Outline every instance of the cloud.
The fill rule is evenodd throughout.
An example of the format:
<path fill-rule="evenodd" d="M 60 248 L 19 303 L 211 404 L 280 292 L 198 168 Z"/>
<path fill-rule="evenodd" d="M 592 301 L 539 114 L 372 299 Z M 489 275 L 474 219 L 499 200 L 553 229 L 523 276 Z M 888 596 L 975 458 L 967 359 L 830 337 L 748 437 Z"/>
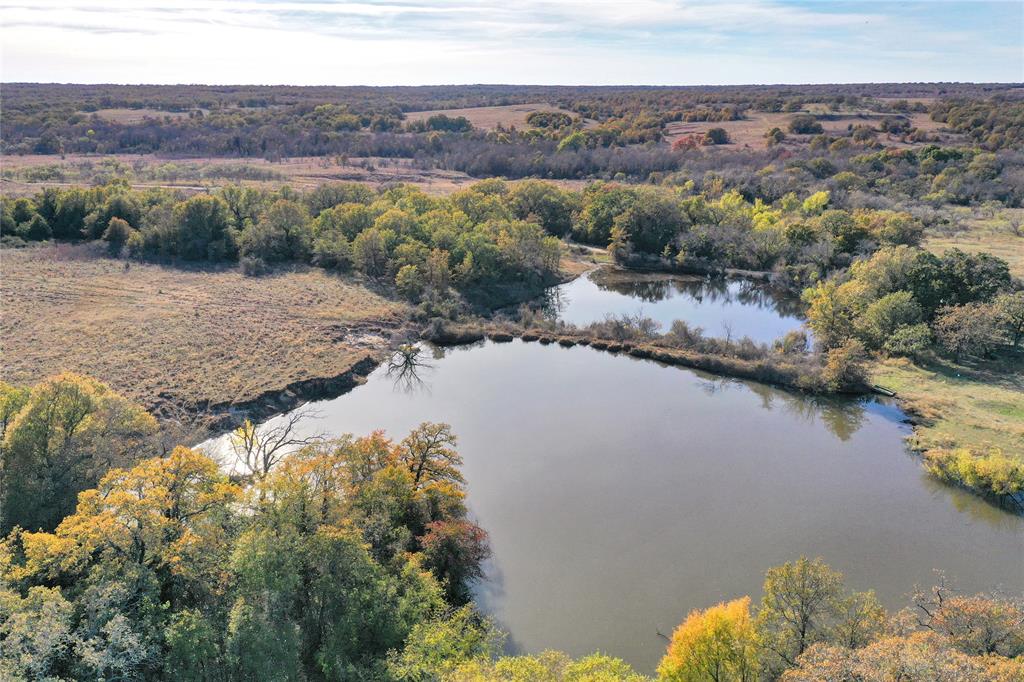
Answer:
<path fill-rule="evenodd" d="M 70 5 L 58 0 L 0 3 L 3 80 L 139 80 L 155 82 L 281 82 L 312 83 L 515 82 L 669 83 L 813 81 L 828 73 L 827 81 L 869 80 L 1012 80 L 1022 69 L 1006 56 L 1020 50 L 1020 33 L 1006 32 L 1007 20 L 967 22 L 943 19 L 957 3 L 822 2 L 669 0 L 367 0 L 331 2 L 320 0 L 143 0 L 136 2 L 81 0 Z"/>

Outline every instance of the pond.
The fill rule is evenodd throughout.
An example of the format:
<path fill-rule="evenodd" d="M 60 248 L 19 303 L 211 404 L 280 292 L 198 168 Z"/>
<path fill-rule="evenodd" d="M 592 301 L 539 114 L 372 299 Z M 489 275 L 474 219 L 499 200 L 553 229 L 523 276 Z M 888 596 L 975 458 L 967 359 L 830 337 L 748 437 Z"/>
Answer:
<path fill-rule="evenodd" d="M 584 326 L 604 319 L 606 315 L 641 314 L 661 323 L 660 332 L 668 332 L 673 320 L 684 319 L 691 327 L 700 326 L 707 336 L 737 339 L 747 336 L 759 343 L 769 343 L 802 326 L 802 306 L 799 300 L 775 292 L 763 283 L 750 280 L 628 273 L 609 268 L 601 268 L 560 286 L 549 288 L 542 307 L 553 317 L 576 326 Z"/>
<path fill-rule="evenodd" d="M 533 652 L 554 647 L 578 656 L 598 649 L 623 658 L 645 671 L 653 671 L 671 632 L 690 610 L 748 593 L 758 599 L 765 569 L 803 555 L 823 557 L 858 589 L 874 588 L 888 608 L 902 607 L 915 584 L 930 585 L 938 568 L 964 590 L 1024 589 L 1024 520 L 930 479 L 902 442 L 908 431 L 899 410 L 876 400 L 811 399 L 767 387 L 581 347 L 565 348 L 515 341 L 508 343 L 485 342 L 447 350 L 425 347 L 432 357 L 415 382 L 397 382 L 382 366 L 371 374 L 366 384 L 336 399 L 313 404 L 320 417 L 305 424 L 310 432 L 366 434 L 380 428 L 398 440 L 422 421 L 450 422 L 459 439 L 472 516 L 490 535 L 494 555 L 476 592 L 477 603 L 508 631 L 515 651 Z"/>

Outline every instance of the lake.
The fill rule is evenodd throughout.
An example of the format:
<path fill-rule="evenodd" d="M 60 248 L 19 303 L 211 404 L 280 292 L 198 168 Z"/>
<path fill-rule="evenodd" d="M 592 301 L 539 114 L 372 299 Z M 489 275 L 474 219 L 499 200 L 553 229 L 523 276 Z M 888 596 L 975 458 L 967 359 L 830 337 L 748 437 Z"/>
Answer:
<path fill-rule="evenodd" d="M 606 315 L 642 314 L 660 323 L 662 332 L 668 331 L 673 321 L 679 319 L 685 320 L 691 327 L 700 326 L 706 336 L 737 339 L 747 336 L 759 343 L 769 343 L 802 326 L 802 306 L 799 301 L 775 292 L 763 283 L 750 280 L 628 273 L 609 268 L 601 268 L 560 286 L 549 289 L 542 308 L 554 318 L 579 327 L 605 319 Z"/>
<path fill-rule="evenodd" d="M 476 593 L 478 604 L 509 632 L 513 650 L 531 652 L 553 647 L 577 656 L 600 649 L 652 672 L 666 645 L 658 633 L 669 634 L 690 610 L 748 593 L 758 599 L 765 570 L 801 555 L 821 556 L 858 589 L 874 588 L 888 608 L 902 607 L 916 584 L 929 585 L 939 568 L 963 590 L 1024 589 L 1024 520 L 930 479 L 902 442 L 909 431 L 899 410 L 877 400 L 819 399 L 583 347 L 564 348 L 517 341 L 506 343 L 485 342 L 447 350 L 425 347 L 433 357 L 416 382 L 398 382 L 381 366 L 364 385 L 336 399 L 313 404 L 320 417 L 305 424 L 309 432 L 366 434 L 381 427 L 397 440 L 422 421 L 450 422 L 459 439 L 472 516 L 490 535 L 494 556 Z"/>

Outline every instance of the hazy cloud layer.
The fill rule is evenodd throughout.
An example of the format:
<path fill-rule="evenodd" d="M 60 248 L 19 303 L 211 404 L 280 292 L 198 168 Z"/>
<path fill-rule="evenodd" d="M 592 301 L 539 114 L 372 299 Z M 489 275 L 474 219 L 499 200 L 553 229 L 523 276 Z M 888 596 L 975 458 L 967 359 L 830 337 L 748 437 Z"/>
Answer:
<path fill-rule="evenodd" d="M 502 82 L 517 83 L 636 83 L 665 84 L 949 80 L 1024 81 L 1024 10 L 1021 2 L 786 2 L 766 0 L 723 2 L 660 0 L 518 0 L 409 0 L 352 2 L 228 0 L 144 2 L 34 0 L 0 4 L 1 57 L 0 76 L 4 81 L 149 82 L 349 84 Z"/>

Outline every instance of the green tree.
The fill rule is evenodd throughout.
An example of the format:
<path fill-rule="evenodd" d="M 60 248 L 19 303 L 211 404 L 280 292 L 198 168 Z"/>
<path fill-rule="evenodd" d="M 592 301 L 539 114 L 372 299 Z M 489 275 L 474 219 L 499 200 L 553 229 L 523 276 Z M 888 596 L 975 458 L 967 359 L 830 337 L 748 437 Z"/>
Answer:
<path fill-rule="evenodd" d="M 922 320 L 922 311 L 910 292 L 900 291 L 885 295 L 872 303 L 855 319 L 855 330 L 857 335 L 869 349 L 880 349 L 889 341 L 897 330 L 917 324 Z"/>
<path fill-rule="evenodd" d="M 1024 291 L 1003 294 L 994 299 L 994 307 L 1009 342 L 1013 347 L 1017 347 L 1024 336 Z"/>
<path fill-rule="evenodd" d="M 376 277 L 384 275 L 388 269 L 389 257 L 387 245 L 384 236 L 376 227 L 360 232 L 352 243 L 353 259 L 358 270 L 370 276 Z"/>
<path fill-rule="evenodd" d="M 235 253 L 235 238 L 231 228 L 231 223 L 227 204 L 220 198 L 201 193 L 175 205 L 173 216 L 177 240 L 177 255 L 187 260 L 217 260 L 233 257 Z"/>
<path fill-rule="evenodd" d="M 768 570 L 763 588 L 764 593 L 757 619 L 757 629 L 765 654 L 765 662 L 769 670 L 776 674 L 782 670 L 796 665 L 798 657 L 813 643 L 828 640 L 833 624 L 839 613 L 842 597 L 842 575 L 829 567 L 820 559 L 809 560 L 802 556 L 799 560 Z"/>
<path fill-rule="evenodd" d="M 573 214 L 577 207 L 575 198 L 571 193 L 563 191 L 554 184 L 537 180 L 524 180 L 513 185 L 509 193 L 509 202 L 516 219 L 538 222 L 548 233 L 561 237 L 569 233 L 572 228 Z"/>
<path fill-rule="evenodd" d="M 16 525 L 31 529 L 52 529 L 65 516 L 74 510 L 77 493 L 94 486 L 109 467 L 130 464 L 144 451 L 157 427 L 152 416 L 96 380 L 72 374 L 61 374 L 42 382 L 33 388 L 26 401 L 6 429 L 0 459 L 0 527 L 6 532 Z"/>

